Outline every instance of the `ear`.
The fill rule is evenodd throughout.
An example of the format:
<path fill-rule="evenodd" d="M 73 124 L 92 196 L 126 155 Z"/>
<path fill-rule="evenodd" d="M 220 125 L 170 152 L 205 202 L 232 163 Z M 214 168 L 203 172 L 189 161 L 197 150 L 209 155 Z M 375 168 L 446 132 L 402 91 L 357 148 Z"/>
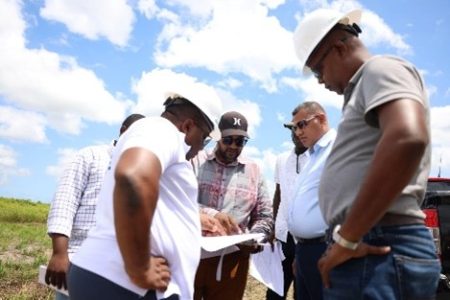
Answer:
<path fill-rule="evenodd" d="M 335 43 L 335 45 L 334 46 L 341 57 L 345 57 L 348 50 L 349 50 L 348 45 L 345 41 L 339 40 Z"/>
<path fill-rule="evenodd" d="M 194 121 L 191 119 L 188 118 L 181 122 L 180 129 L 180 131 L 186 134 L 190 131 L 193 126 L 195 126 Z"/>
<path fill-rule="evenodd" d="M 326 118 L 325 114 L 321 113 L 319 114 L 318 114 L 316 118 L 318 119 L 321 124 L 324 124 L 326 122 Z"/>

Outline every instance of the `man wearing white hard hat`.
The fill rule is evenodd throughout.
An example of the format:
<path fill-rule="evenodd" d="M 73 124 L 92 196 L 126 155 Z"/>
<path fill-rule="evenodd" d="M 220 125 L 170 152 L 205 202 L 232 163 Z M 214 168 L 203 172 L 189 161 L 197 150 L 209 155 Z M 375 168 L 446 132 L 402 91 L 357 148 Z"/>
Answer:
<path fill-rule="evenodd" d="M 201 227 L 197 200 L 198 183 L 189 160 L 197 154 L 209 140 L 210 136 L 217 132 L 217 121 L 221 113 L 221 104 L 219 98 L 213 93 L 199 93 L 194 90 L 169 94 L 164 104 L 165 110 L 160 117 L 148 117 L 135 122 L 131 128 L 121 136 L 117 143 L 110 167 L 106 174 L 97 209 L 97 224 L 90 232 L 80 249 L 73 258 L 69 276 L 69 292 L 72 300 L 125 299 L 192 299 L 194 288 L 194 277 L 200 257 Z"/>
<path fill-rule="evenodd" d="M 324 299 L 433 299 L 439 279 L 440 265 L 430 233 L 424 225 L 424 215 L 420 208 L 424 196 L 430 165 L 430 142 L 429 105 L 424 83 L 417 69 L 409 62 L 393 56 L 372 56 L 359 38 L 361 11 L 357 10 L 348 13 L 319 9 L 305 16 L 300 22 L 294 34 L 295 49 L 305 75 L 313 73 L 326 88 L 344 96 L 343 115 L 339 125 L 336 140 L 326 163 L 321 179 L 319 195 L 319 204 L 325 220 L 330 227 L 330 246 L 318 265 L 324 282 Z"/>

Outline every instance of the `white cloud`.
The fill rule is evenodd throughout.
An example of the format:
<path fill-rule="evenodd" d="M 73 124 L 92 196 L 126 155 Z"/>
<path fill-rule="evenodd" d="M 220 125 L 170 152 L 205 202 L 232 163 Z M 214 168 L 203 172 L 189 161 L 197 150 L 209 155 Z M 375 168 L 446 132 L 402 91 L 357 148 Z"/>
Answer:
<path fill-rule="evenodd" d="M 302 91 L 304 95 L 302 97 L 300 102 L 307 101 L 315 101 L 319 102 L 322 106 L 326 107 L 327 106 L 335 108 L 341 109 L 343 104 L 343 100 L 342 96 L 328 90 L 324 88 L 324 86 L 319 84 L 316 78 L 312 76 L 305 78 L 297 78 L 285 77 L 281 79 L 281 83 L 292 88 Z"/>
<path fill-rule="evenodd" d="M 296 60 L 292 44 L 292 33 L 282 27 L 277 18 L 269 15 L 269 9 L 267 5 L 256 0 L 252 1 L 231 0 L 229 1 L 213 1 L 209 2 L 212 7 L 212 13 L 207 15 L 202 21 L 197 18 L 186 20 L 186 17 L 166 24 L 163 31 L 159 37 L 158 51 L 155 55 L 156 62 L 161 66 L 168 67 L 185 66 L 205 68 L 222 74 L 226 74 L 235 72 L 242 73 L 260 83 L 268 91 L 273 92 L 277 90 L 276 80 L 272 77 L 272 73 L 278 73 L 287 68 L 295 66 Z M 229 20 L 232 15 L 232 22 Z"/>
<path fill-rule="evenodd" d="M 137 103 L 133 110 L 134 111 L 146 115 L 159 115 L 163 110 L 163 104 L 166 98 L 165 94 L 169 91 L 175 92 L 179 86 L 189 86 L 198 84 L 202 84 L 195 78 L 184 73 L 177 73 L 171 70 L 165 69 L 155 69 L 151 71 L 142 73 L 141 78 L 138 79 L 133 83 L 132 88 L 133 92 L 137 95 Z"/>
<path fill-rule="evenodd" d="M 6 102 L 17 108 L 42 114 L 48 119 L 47 125 L 60 131 L 75 134 L 79 133 L 83 125 L 83 119 L 87 120 L 112 124 L 121 122 L 129 103 L 118 99 L 107 91 L 103 82 L 90 70 L 80 67 L 73 57 L 62 56 L 44 49 L 27 49 L 24 34 L 26 25 L 21 14 L 21 3 L 13 1 L 0 1 L 0 10 L 3 14 L 9 16 L 0 22 L 0 39 L 2 43 L 0 50 L 0 94 Z"/>
<path fill-rule="evenodd" d="M 134 14 L 132 8 L 128 5 L 127 0 L 117 0 L 113 1 L 107 0 L 79 0 L 75 1 L 55 0 L 45 0 L 45 6 L 41 9 L 40 13 L 43 18 L 63 23 L 70 31 L 81 35 L 89 39 L 96 40 L 103 36 L 114 44 L 122 47 L 126 46 L 133 28 L 133 24 L 135 20 Z"/>
<path fill-rule="evenodd" d="M 146 18 L 151 19 L 156 16 L 156 15 L 160 9 L 159 8 L 156 4 L 155 0 L 139 0 L 137 9 L 143 14 L 144 14 Z"/>
<path fill-rule="evenodd" d="M 368 47 L 377 46 L 383 44 L 389 47 L 396 49 L 398 55 L 412 54 L 412 50 L 411 46 L 404 41 L 404 37 L 394 32 L 385 22 L 381 17 L 374 13 L 364 9 L 362 19 L 362 26 L 363 31 L 361 35 L 361 38 L 365 43 Z"/>
<path fill-rule="evenodd" d="M 59 178 L 64 170 L 72 160 L 72 159 L 77 152 L 78 151 L 77 149 L 67 148 L 63 148 L 57 150 L 58 157 L 56 165 L 50 165 L 46 167 L 46 174 Z"/>
<path fill-rule="evenodd" d="M 29 111 L 18 110 L 14 108 L 5 106 L 0 106 L 0 138 L 31 142 L 46 142 L 47 140 L 45 133 L 46 119 L 40 114 Z"/>
<path fill-rule="evenodd" d="M 219 82 L 218 81 L 218 85 L 224 87 L 224 88 L 235 89 L 242 86 L 243 85 L 242 81 L 240 81 L 234 78 L 229 77 Z"/>
<path fill-rule="evenodd" d="M 10 147 L 0 144 L 0 186 L 8 183 L 11 177 L 18 176 L 29 176 L 31 171 L 25 168 L 18 167 L 16 158 L 17 156 L 16 152 Z"/>

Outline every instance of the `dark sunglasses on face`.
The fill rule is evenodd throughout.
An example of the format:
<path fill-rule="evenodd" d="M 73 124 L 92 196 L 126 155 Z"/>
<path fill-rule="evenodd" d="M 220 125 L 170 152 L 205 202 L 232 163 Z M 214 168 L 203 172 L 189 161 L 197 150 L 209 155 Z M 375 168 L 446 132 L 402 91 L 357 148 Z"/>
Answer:
<path fill-rule="evenodd" d="M 234 138 L 230 136 L 227 137 L 223 137 L 222 140 L 223 144 L 230 146 L 231 145 L 234 143 L 237 147 L 241 147 L 245 146 L 249 138 L 243 137 Z"/>
<path fill-rule="evenodd" d="M 294 131 L 298 130 L 296 129 L 298 128 L 303 130 L 307 125 L 308 127 L 309 122 L 313 120 L 314 118 L 318 117 L 318 115 L 314 115 L 309 118 L 298 121 L 297 123 L 292 126 L 292 130 Z"/>

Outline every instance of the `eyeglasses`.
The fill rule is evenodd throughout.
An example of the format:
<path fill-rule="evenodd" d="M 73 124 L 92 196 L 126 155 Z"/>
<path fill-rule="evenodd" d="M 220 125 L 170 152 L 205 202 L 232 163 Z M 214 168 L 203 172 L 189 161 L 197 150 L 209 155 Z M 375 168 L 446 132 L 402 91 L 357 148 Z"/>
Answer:
<path fill-rule="evenodd" d="M 310 68 L 312 72 L 317 79 L 322 78 L 322 71 L 323 65 L 322 67 L 323 62 L 329 54 L 333 50 L 336 45 L 334 44 L 333 44 L 328 47 L 328 48 L 322 55 L 315 65 L 315 66 Z M 349 38 L 347 37 L 345 37 L 341 39 L 338 41 L 344 42 Z"/>
<path fill-rule="evenodd" d="M 240 137 L 234 138 L 230 136 L 228 136 L 222 138 L 222 142 L 226 145 L 230 146 L 231 145 L 234 143 L 237 147 L 241 147 L 245 146 L 248 141 L 248 138 L 244 137 Z"/>
<path fill-rule="evenodd" d="M 297 129 L 298 128 L 303 130 L 309 123 L 310 121 L 319 116 L 320 115 L 314 115 L 309 118 L 298 121 L 297 123 L 292 126 L 292 130 L 295 132 Z"/>

